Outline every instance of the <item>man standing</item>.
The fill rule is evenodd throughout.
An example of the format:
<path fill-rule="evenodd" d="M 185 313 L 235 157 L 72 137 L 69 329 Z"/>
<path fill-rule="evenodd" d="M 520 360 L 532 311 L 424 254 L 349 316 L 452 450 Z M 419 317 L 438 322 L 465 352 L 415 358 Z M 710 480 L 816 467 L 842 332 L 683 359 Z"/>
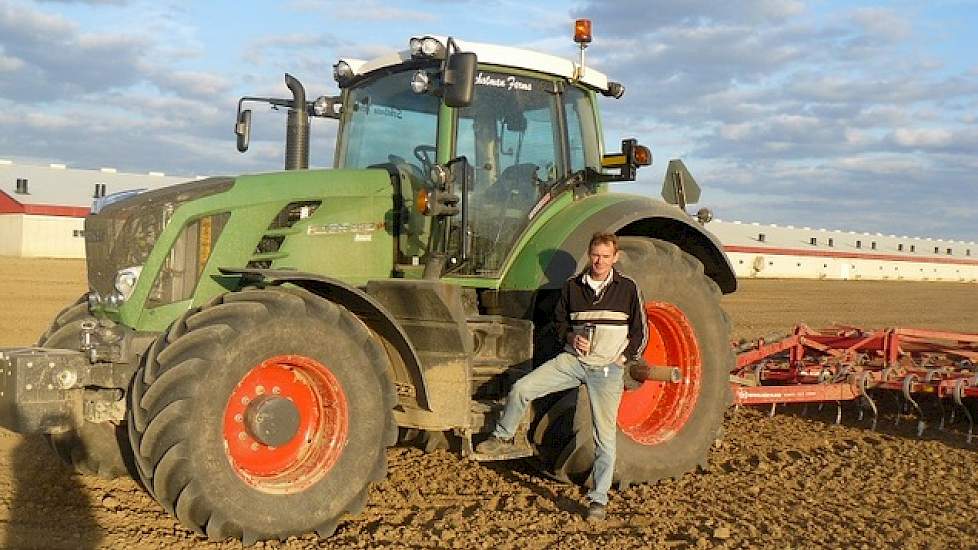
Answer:
<path fill-rule="evenodd" d="M 615 234 L 599 232 L 592 236 L 588 247 L 589 268 L 565 281 L 555 312 L 556 335 L 565 345 L 563 352 L 517 381 L 508 395 L 505 408 L 490 438 L 478 445 L 476 451 L 483 454 L 501 454 L 513 448 L 513 437 L 528 404 L 536 398 L 558 391 L 574 388 L 583 383 L 587 388 L 592 411 L 592 422 L 595 444 L 595 457 L 593 471 L 594 488 L 588 494 L 589 503 L 587 518 L 592 521 L 603 520 L 607 514 L 608 492 L 612 484 L 615 462 L 618 408 L 624 387 L 624 363 L 640 356 L 646 341 L 646 321 L 639 289 L 634 281 L 612 269 L 619 257 L 618 238 Z"/>

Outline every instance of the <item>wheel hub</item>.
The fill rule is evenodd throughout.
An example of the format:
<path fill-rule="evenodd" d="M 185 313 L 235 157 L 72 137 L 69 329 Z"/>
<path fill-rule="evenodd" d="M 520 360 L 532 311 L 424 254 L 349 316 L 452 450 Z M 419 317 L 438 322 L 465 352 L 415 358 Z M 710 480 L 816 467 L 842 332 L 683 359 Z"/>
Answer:
<path fill-rule="evenodd" d="M 267 359 L 246 372 L 229 396 L 224 410 L 223 433 L 227 457 L 233 471 L 248 484 L 261 491 L 271 493 L 293 493 L 301 491 L 323 478 L 340 458 L 347 444 L 349 428 L 349 406 L 342 384 L 329 368 L 315 359 L 298 355 L 283 355 Z"/>
<path fill-rule="evenodd" d="M 249 435 L 266 446 L 279 447 L 293 439 L 298 431 L 300 423 L 300 414 L 295 404 L 287 399 L 275 396 L 268 397 L 263 396 L 249 403 L 245 412 L 245 426 Z"/>
<path fill-rule="evenodd" d="M 694 330 L 683 312 L 673 304 L 662 302 L 649 302 L 645 305 L 648 333 L 648 341 L 643 358 L 651 365 L 678 367 L 682 376 L 678 383 L 646 381 L 637 389 L 626 391 L 622 398 L 617 422 L 620 429 L 633 440 L 642 445 L 655 445 L 673 438 L 683 427 L 689 419 L 699 398 L 702 373 L 701 354 Z"/>

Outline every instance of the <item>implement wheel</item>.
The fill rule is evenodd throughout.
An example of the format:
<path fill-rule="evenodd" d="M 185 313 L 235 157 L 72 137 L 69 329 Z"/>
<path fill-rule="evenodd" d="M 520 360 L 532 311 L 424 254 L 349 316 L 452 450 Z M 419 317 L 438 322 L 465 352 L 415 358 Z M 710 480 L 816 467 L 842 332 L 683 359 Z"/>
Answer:
<path fill-rule="evenodd" d="M 642 292 L 647 322 L 648 343 L 643 356 L 650 365 L 679 367 L 683 376 L 679 383 L 647 381 L 635 390 L 625 390 L 619 409 L 615 479 L 621 485 L 676 477 L 699 466 L 705 467 L 708 453 L 718 434 L 730 397 L 728 377 L 734 358 L 728 343 L 729 321 L 719 304 L 720 292 L 716 284 L 705 275 L 700 262 L 671 243 L 639 237 L 621 237 L 620 242 L 621 258 L 617 268 L 635 280 Z M 582 387 L 563 396 L 543 412 L 533 433 L 545 466 L 560 480 L 584 483 L 592 467 L 594 447 L 590 405 L 586 390 Z"/>
<path fill-rule="evenodd" d="M 387 476 L 385 447 L 396 443 L 397 429 L 392 416 L 395 396 L 386 374 L 388 359 L 365 325 L 349 311 L 302 289 L 276 287 L 225 294 L 201 309 L 188 312 L 154 343 L 143 366 L 137 372 L 129 395 L 130 435 L 142 481 L 157 500 L 186 526 L 215 540 L 238 538 L 248 545 L 258 540 L 287 538 L 314 531 L 329 537 L 344 514 L 358 513 L 365 503 L 369 484 Z"/>
<path fill-rule="evenodd" d="M 130 475 L 133 470 L 133 459 L 124 424 L 120 425 L 107 422 L 97 424 L 85 422 L 78 429 L 44 436 L 51 447 L 63 462 L 79 473 L 87 475 L 95 475 L 107 479 Z M 88 312 L 87 295 L 82 295 L 79 299 L 58 314 L 50 327 L 39 339 L 36 345 L 40 347 L 77 350 L 81 344 L 81 324 L 86 321 L 96 321 Z"/>

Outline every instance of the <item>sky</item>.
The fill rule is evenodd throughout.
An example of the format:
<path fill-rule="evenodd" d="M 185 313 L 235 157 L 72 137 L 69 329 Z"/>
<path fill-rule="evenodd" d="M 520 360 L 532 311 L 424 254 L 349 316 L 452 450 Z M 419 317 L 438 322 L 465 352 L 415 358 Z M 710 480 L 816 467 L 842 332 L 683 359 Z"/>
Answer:
<path fill-rule="evenodd" d="M 978 1 L 885 2 L 772 0 L 523 2 L 514 0 L 416 0 L 412 2 L 289 0 L 283 2 L 138 0 L 0 0 L 0 157 L 26 163 L 57 162 L 80 168 L 112 167 L 131 172 L 163 171 L 169 174 L 230 174 L 281 169 L 283 158 L 285 113 L 256 108 L 251 150 L 243 156 L 235 150 L 233 130 L 236 101 L 241 95 L 289 96 L 282 77 L 288 71 L 304 82 L 309 97 L 338 93 L 330 69 L 339 57 L 368 58 L 405 47 L 411 35 L 434 34 L 538 50 L 572 59 L 578 54 L 571 37 L 574 18 L 592 18 L 595 39 L 588 51 L 588 63 L 627 87 L 622 100 L 602 98 L 606 149 L 615 150 L 622 138 L 634 137 L 651 148 L 656 162 L 640 170 L 638 181 L 615 189 L 658 197 L 668 158 L 682 158 L 703 190 L 700 203 L 721 219 L 978 241 L 978 5 Z M 330 166 L 336 131 L 335 120 L 313 120 L 312 165 Z"/>

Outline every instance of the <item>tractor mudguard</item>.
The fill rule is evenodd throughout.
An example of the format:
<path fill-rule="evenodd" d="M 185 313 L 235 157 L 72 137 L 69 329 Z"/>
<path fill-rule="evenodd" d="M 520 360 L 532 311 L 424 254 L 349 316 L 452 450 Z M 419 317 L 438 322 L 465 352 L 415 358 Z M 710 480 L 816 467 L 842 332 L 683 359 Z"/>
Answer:
<path fill-rule="evenodd" d="M 303 288 L 348 309 L 383 339 L 392 346 L 401 359 L 404 369 L 398 369 L 395 364 L 395 383 L 400 397 L 409 397 L 415 399 L 419 408 L 430 410 L 429 394 L 418 353 L 407 334 L 388 309 L 377 300 L 363 291 L 339 280 L 317 274 L 287 270 L 255 269 L 240 269 L 220 268 L 221 273 L 225 275 L 239 275 L 246 281 L 259 281 L 268 284 L 278 284 L 289 283 Z M 401 379 L 405 374 L 409 380 Z"/>
<path fill-rule="evenodd" d="M 650 237 L 671 242 L 703 263 L 705 274 L 713 280 L 725 294 L 734 292 L 738 286 L 734 271 L 718 239 L 677 207 L 649 197 L 618 194 L 599 194 L 578 201 L 555 216 L 520 246 L 520 251 L 508 269 L 500 286 L 500 290 L 558 289 L 567 278 L 586 267 L 585 252 L 592 234 L 601 230 L 621 235 Z"/>

